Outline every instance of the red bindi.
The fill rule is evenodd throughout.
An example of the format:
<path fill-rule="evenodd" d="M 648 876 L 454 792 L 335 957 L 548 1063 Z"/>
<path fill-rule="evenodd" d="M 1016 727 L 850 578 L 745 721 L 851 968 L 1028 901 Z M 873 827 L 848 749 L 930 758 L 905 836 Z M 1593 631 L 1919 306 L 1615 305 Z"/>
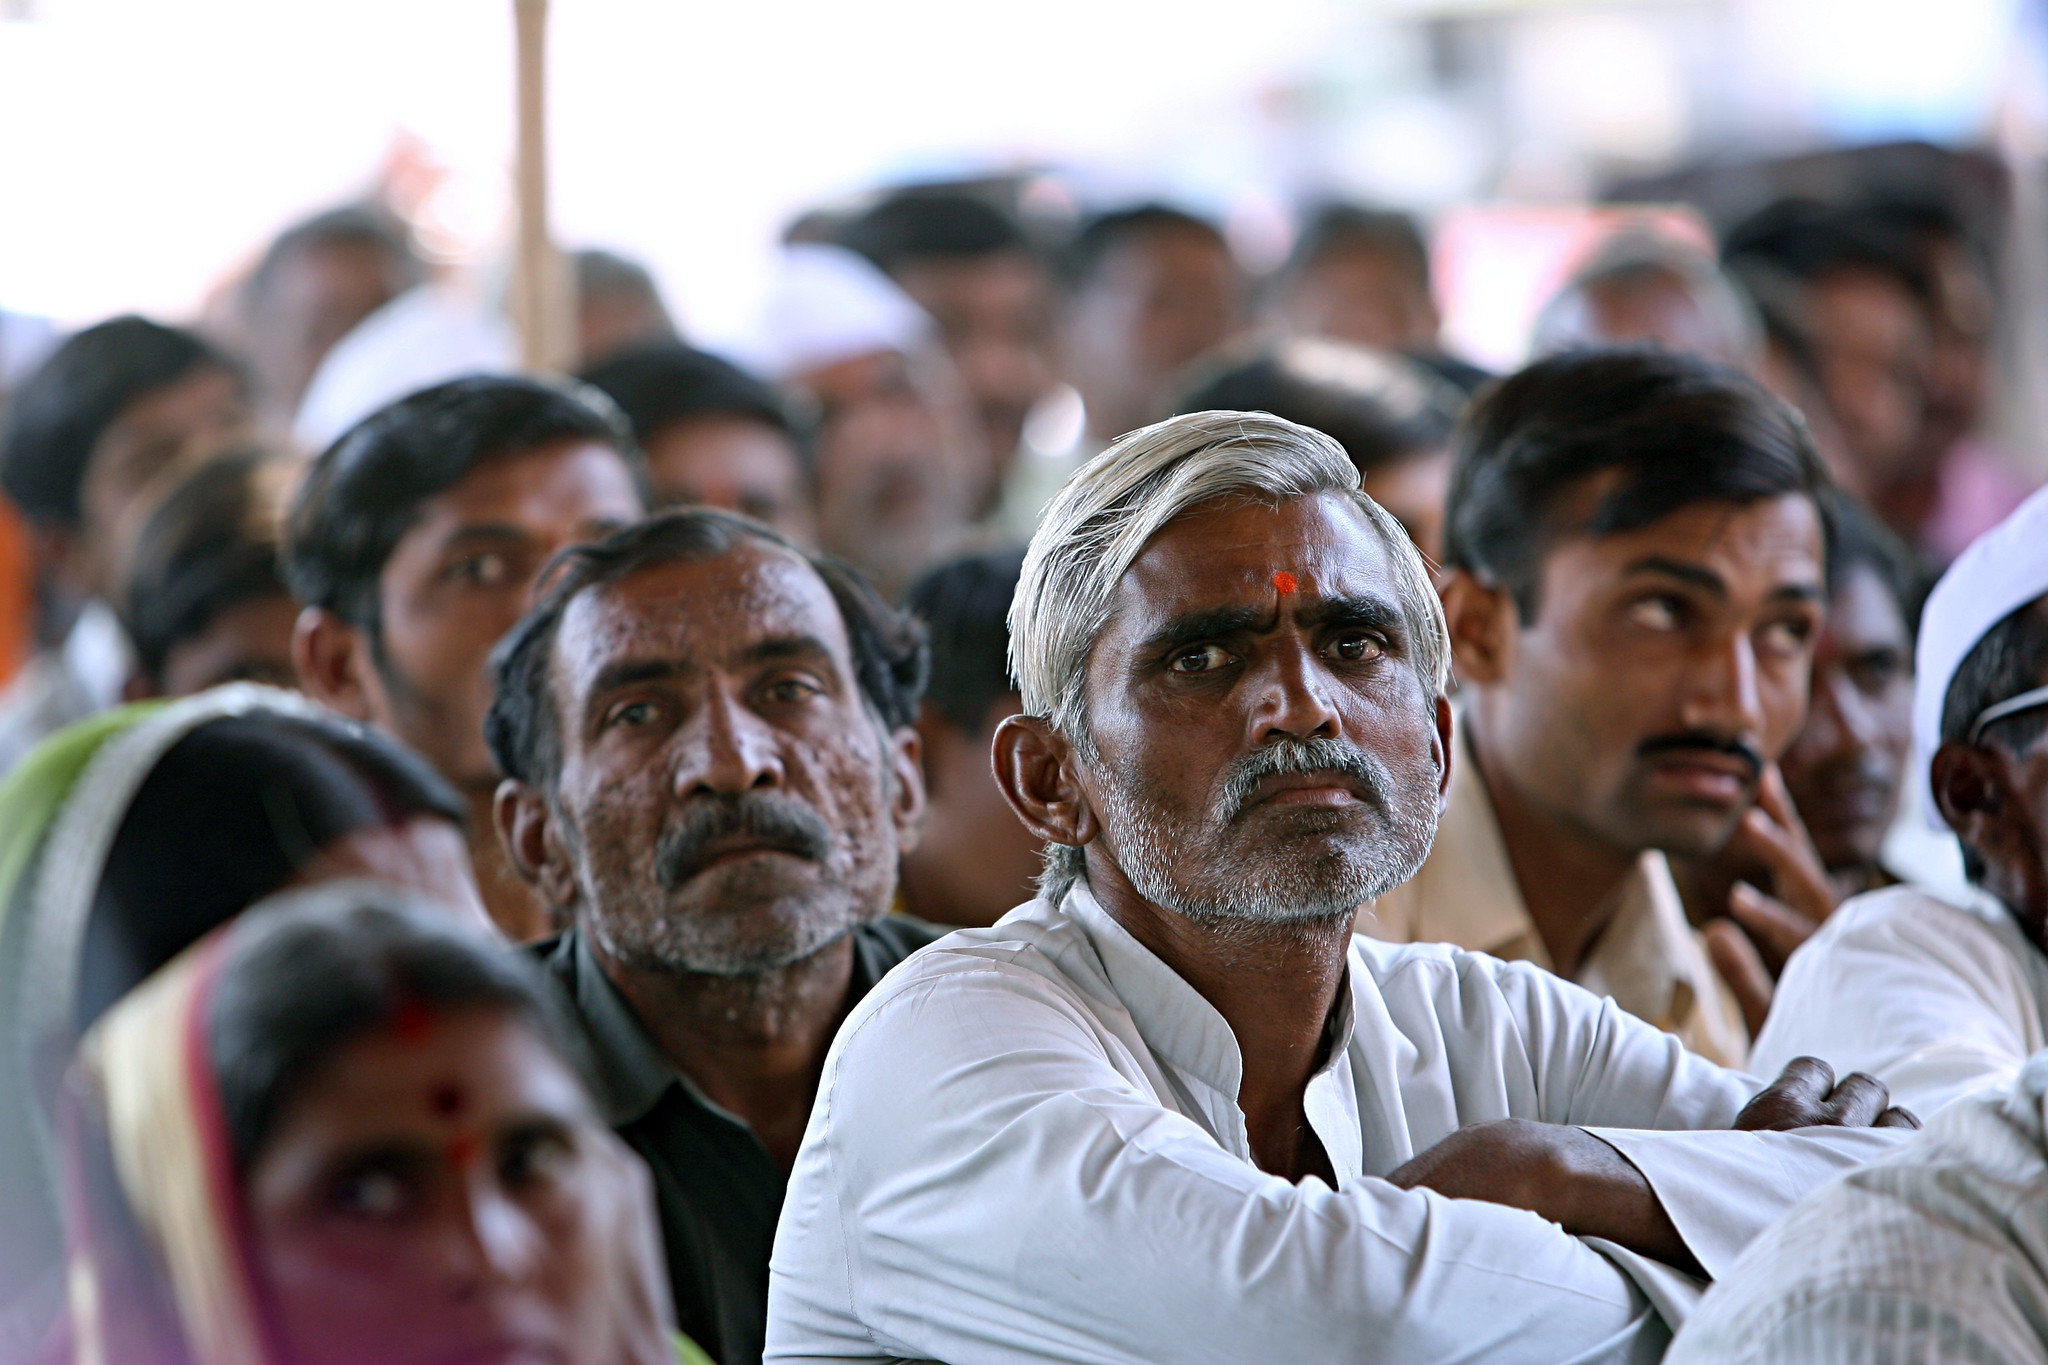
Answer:
<path fill-rule="evenodd" d="M 433 1028 L 433 1014 L 430 1008 L 416 1000 L 404 1000 L 398 1007 L 393 1017 L 392 1028 L 400 1042 L 409 1047 L 418 1047 L 425 1043 Z"/>
<path fill-rule="evenodd" d="M 1280 595 L 1285 596 L 1295 593 L 1298 588 L 1298 581 L 1294 575 L 1285 571 L 1277 571 L 1273 576 L 1273 585 Z"/>
<path fill-rule="evenodd" d="M 450 1161 L 458 1167 L 467 1167 L 473 1163 L 479 1150 L 479 1140 L 473 1133 L 463 1132 L 451 1137 L 447 1145 L 447 1150 Z"/>

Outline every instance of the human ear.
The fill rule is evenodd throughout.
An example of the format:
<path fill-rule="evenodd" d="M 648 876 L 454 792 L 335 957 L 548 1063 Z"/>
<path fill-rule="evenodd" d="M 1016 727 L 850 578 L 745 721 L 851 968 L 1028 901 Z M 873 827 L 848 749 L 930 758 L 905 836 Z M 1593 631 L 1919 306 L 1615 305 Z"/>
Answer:
<path fill-rule="evenodd" d="M 1007 717 L 997 728 L 993 744 L 994 776 L 1003 794 L 1026 828 L 1035 836 L 1048 842 L 1078 847 L 1092 841 L 1101 828 L 1076 778 L 1073 745 L 1043 718 L 1023 715 Z"/>
<path fill-rule="evenodd" d="M 1439 695 L 1434 703 L 1435 734 L 1433 750 L 1439 769 L 1438 815 L 1440 819 L 1447 808 L 1454 747 L 1452 742 L 1453 730 L 1453 709 L 1447 697 Z"/>
<path fill-rule="evenodd" d="M 346 716 L 368 724 L 374 720 L 361 672 L 370 664 L 365 633 L 330 610 L 310 606 L 303 609 L 295 625 L 292 643 L 293 662 L 302 688 L 311 698 Z"/>
<path fill-rule="evenodd" d="M 551 911 L 564 920 L 575 907 L 577 884 L 572 863 L 544 795 L 520 780 L 504 779 L 494 793 L 492 810 L 493 824 L 513 866 L 524 880 L 535 887 Z"/>
<path fill-rule="evenodd" d="M 1504 681 L 1510 669 L 1519 616 L 1512 594 L 1503 588 L 1486 585 L 1467 570 L 1454 568 L 1445 572 L 1441 592 L 1457 675 L 1466 682 L 1483 685 Z"/>
<path fill-rule="evenodd" d="M 918 730 L 912 727 L 901 727 L 890 733 L 888 743 L 888 756 L 894 780 L 891 785 L 893 795 L 891 815 L 896 829 L 899 853 L 913 851 L 918 842 L 927 808 L 927 797 L 922 760 L 923 740 Z"/>

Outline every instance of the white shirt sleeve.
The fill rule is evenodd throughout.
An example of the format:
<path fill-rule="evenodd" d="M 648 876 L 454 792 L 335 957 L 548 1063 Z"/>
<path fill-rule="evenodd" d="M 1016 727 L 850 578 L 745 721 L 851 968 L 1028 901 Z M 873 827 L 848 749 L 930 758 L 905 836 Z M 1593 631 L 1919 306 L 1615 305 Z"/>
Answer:
<path fill-rule="evenodd" d="M 1926 1118 L 1955 1099 L 1983 1086 L 2010 1081 L 2029 1054 L 2042 1045 L 2039 1009 L 2021 966 L 1997 933 L 1977 915 L 1901 887 L 1851 902 L 1791 957 L 1779 983 L 1769 1019 L 1754 1044 L 1752 1066 L 1773 1072 L 1798 1055 L 1818 1056 L 1842 1074 L 1860 1069 L 1887 1083 L 1894 1100 Z"/>
<path fill-rule="evenodd" d="M 1339 1193 L 1312 1179 L 1296 1185 L 1256 1170 L 1130 1079 L 1145 1067 L 1069 997 L 1037 974 L 993 961 L 968 972 L 902 983 L 854 1017 L 835 1045 L 785 1208 L 771 1271 L 768 1360 L 931 1358 L 958 1364 L 1058 1360 L 1105 1362 L 1385 1361 L 1387 1365 L 1469 1359 L 1540 1362 L 1655 1359 L 1667 1331 L 1644 1296 L 1610 1259 L 1529 1213 L 1361 1180 Z"/>

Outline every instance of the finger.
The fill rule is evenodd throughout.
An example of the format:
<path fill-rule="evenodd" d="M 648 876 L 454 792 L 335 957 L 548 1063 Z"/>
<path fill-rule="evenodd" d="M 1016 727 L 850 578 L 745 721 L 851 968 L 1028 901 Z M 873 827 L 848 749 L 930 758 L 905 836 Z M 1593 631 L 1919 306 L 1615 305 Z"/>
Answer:
<path fill-rule="evenodd" d="M 1767 1016 L 1774 993 L 1774 979 L 1751 940 L 1738 925 L 1728 919 L 1715 919 L 1705 926 L 1703 933 L 1710 962 L 1736 998 L 1744 1016 L 1749 1033 L 1753 1037 L 1760 1031 Z"/>
<path fill-rule="evenodd" d="M 1786 961 L 1819 928 L 1815 922 L 1746 883 L 1738 882 L 1729 891 L 1729 915 L 1754 941 L 1774 980 Z"/>
<path fill-rule="evenodd" d="M 1773 822 L 1783 828 L 1804 831 L 1803 823 L 1799 818 L 1778 764 L 1773 762 L 1766 765 L 1759 781 L 1757 804 L 1766 812 Z"/>
<path fill-rule="evenodd" d="M 1817 1058 L 1799 1057 L 1788 1064 L 1773 1083 L 1755 1095 L 1737 1116 L 1732 1127 L 1743 1130 L 1789 1130 L 1828 1122 L 1823 1104 L 1834 1087 L 1833 1070 Z"/>
<path fill-rule="evenodd" d="M 1889 1089 L 1868 1073 L 1854 1072 L 1843 1078 L 1822 1107 L 1830 1122 L 1846 1127 L 1870 1127 L 1889 1105 Z"/>
<path fill-rule="evenodd" d="M 1761 809 L 1746 812 L 1741 823 L 1748 838 L 1748 846 L 1769 871 L 1780 899 L 1815 922 L 1824 921 L 1836 906 L 1838 898 L 1824 866 L 1803 830 L 1780 825 Z"/>
<path fill-rule="evenodd" d="M 1770 1089 L 1809 1103 L 1816 1108 L 1824 1103 L 1835 1087 L 1835 1077 L 1831 1066 L 1821 1059 L 1810 1056 L 1801 1056 L 1794 1059 L 1783 1068 Z"/>
<path fill-rule="evenodd" d="M 1896 1128 L 1919 1129 L 1922 1123 L 1911 1110 L 1900 1106 L 1893 1106 L 1885 1110 L 1871 1126 L 1885 1128 Z"/>

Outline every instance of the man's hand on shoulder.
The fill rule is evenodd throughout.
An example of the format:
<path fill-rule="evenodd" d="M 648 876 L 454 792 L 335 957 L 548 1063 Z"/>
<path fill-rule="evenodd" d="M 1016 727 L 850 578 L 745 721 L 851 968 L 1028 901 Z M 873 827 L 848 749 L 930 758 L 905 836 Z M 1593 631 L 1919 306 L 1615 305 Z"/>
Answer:
<path fill-rule="evenodd" d="M 1731 1127 L 1740 1130 L 1786 1130 L 1816 1126 L 1919 1128 L 1919 1119 L 1907 1109 L 1890 1105 L 1887 1087 L 1866 1073 L 1852 1073 L 1837 1083 L 1829 1065 L 1814 1057 L 1798 1057 L 1784 1068 L 1777 1080 L 1753 1097 L 1738 1115 Z"/>
<path fill-rule="evenodd" d="M 1580 1128 L 1521 1119 L 1508 1119 L 1464 1127 L 1393 1171 L 1386 1179 L 1404 1189 L 1424 1186 L 1448 1197 L 1480 1200 L 1528 1210 L 1560 1225 L 1569 1234 L 1601 1237 L 1696 1274 L 1702 1272 L 1644 1175 L 1614 1147 Z"/>

